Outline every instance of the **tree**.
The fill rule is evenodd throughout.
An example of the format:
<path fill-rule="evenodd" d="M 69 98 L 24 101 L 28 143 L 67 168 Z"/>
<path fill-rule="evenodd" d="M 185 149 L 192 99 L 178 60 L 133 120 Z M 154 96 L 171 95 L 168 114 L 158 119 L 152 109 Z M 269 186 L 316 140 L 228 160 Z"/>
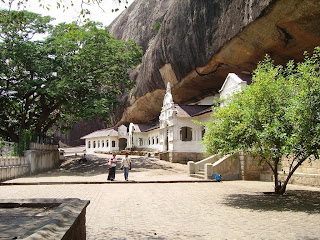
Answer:
<path fill-rule="evenodd" d="M 217 107 L 213 109 L 212 120 L 206 123 L 207 132 L 204 137 L 204 143 L 208 153 L 234 153 L 242 151 L 260 158 L 260 163 L 266 163 L 271 169 L 274 175 L 275 194 L 284 194 L 289 180 L 298 167 L 305 161 L 319 159 L 318 153 L 320 145 L 320 75 L 319 71 L 320 63 L 320 50 L 318 46 L 310 58 L 306 52 L 304 62 L 295 64 L 292 60 L 288 62 L 286 67 L 275 65 L 268 55 L 265 60 L 259 64 L 253 74 L 252 84 L 241 92 L 232 96 L 225 107 Z M 278 167 L 284 156 L 290 156 L 291 162 L 289 172 L 283 184 L 278 182 Z"/>
<path fill-rule="evenodd" d="M 53 28 L 49 23 L 51 19 L 40 15 L 24 11 L 20 12 L 11 11 L 8 16 L 20 14 L 22 21 L 12 24 L 1 26 L 0 57 L 1 64 L 0 69 L 0 135 L 13 141 L 18 141 L 19 133 L 28 128 L 38 134 L 45 134 L 55 124 L 62 121 L 64 126 L 69 126 L 79 119 L 91 119 L 100 116 L 108 123 L 110 115 L 119 104 L 118 96 L 132 88 L 134 83 L 130 81 L 127 70 L 140 63 L 142 55 L 141 49 L 137 47 L 133 41 L 120 41 L 111 36 L 106 28 L 97 23 L 89 22 L 81 27 L 74 23 L 68 24 L 63 23 Z M 33 42 L 31 36 L 47 31 L 48 37 L 44 40 Z"/>
<path fill-rule="evenodd" d="M 104 1 L 106 1 L 118 3 L 119 5 L 123 4 L 127 9 L 128 1 L 129 0 L 79 0 L 75 1 L 71 0 L 57 0 L 52 4 L 58 9 L 62 8 L 61 9 L 65 10 L 74 7 L 76 2 L 79 3 L 81 7 L 80 16 L 85 17 L 91 14 L 89 9 L 88 8 L 88 7 L 94 5 L 98 5 L 101 9 L 103 8 L 99 5 Z M 14 4 L 16 4 L 19 8 L 24 6 L 27 4 L 28 0 L 1 0 L 1 2 L 7 6 L 7 11 L 11 11 Z M 39 5 L 39 6 L 45 9 L 50 10 L 52 2 L 51 3 L 51 4 L 43 0 L 39 0 L 37 1 Z M 118 8 L 114 8 L 116 9 L 112 9 L 112 12 L 117 11 L 120 9 Z"/>

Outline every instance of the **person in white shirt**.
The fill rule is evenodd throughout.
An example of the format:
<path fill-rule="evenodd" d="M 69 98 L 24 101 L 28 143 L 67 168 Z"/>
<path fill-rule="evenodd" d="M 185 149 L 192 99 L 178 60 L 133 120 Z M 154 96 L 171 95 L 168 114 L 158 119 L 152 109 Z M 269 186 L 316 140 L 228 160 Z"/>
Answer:
<path fill-rule="evenodd" d="M 121 169 L 124 169 L 124 177 L 127 182 L 128 180 L 129 170 L 131 170 L 131 159 L 128 155 L 130 154 L 128 152 L 127 154 L 126 152 L 125 157 L 122 158 L 121 165 Z"/>
<path fill-rule="evenodd" d="M 108 164 L 109 168 L 109 172 L 108 179 L 109 180 L 113 181 L 115 178 L 116 167 L 117 163 L 116 155 L 114 152 L 112 156 L 109 160 Z"/>

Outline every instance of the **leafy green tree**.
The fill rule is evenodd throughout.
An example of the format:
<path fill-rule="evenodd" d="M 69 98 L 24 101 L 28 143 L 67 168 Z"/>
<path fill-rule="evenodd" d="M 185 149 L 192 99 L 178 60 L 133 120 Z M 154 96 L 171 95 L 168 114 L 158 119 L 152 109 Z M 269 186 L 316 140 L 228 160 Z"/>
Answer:
<path fill-rule="evenodd" d="M 234 95 L 227 102 L 226 106 L 213 108 L 212 120 L 206 123 L 207 132 L 204 137 L 204 143 L 208 153 L 234 153 L 242 151 L 260 158 L 260 165 L 263 161 L 270 167 L 274 175 L 275 193 L 280 194 L 285 193 L 286 187 L 292 175 L 301 164 L 307 160 L 319 159 L 318 153 L 320 145 L 320 75 L 319 71 L 320 63 L 320 49 L 318 46 L 310 58 L 306 52 L 304 62 L 296 64 L 292 61 L 288 62 L 286 67 L 274 65 L 271 59 L 267 56 L 263 62 L 259 63 L 253 75 L 253 83 L 241 92 Z M 289 172 L 283 184 L 278 182 L 278 167 L 284 156 L 290 156 L 291 162 Z"/>
<path fill-rule="evenodd" d="M 107 123 L 110 119 L 110 115 L 119 104 L 118 97 L 132 88 L 134 83 L 130 81 L 127 70 L 140 63 L 142 55 L 141 49 L 137 47 L 133 41 L 123 41 L 117 40 L 109 34 L 108 30 L 100 24 L 92 22 L 79 26 L 74 23 L 70 24 L 61 24 L 53 28 L 49 23 L 51 19 L 40 15 L 24 11 L 19 13 L 12 11 L 8 14 L 21 14 L 24 21 L 20 21 L 7 27 L 1 28 L 0 55 L 0 89 L 1 93 L 0 102 L 0 135 L 13 141 L 18 141 L 19 132 L 29 129 L 39 134 L 45 134 L 55 123 L 62 122 L 66 128 L 79 119 L 88 119 L 102 117 Z M 48 37 L 44 40 L 34 42 L 30 36 L 47 31 Z"/>

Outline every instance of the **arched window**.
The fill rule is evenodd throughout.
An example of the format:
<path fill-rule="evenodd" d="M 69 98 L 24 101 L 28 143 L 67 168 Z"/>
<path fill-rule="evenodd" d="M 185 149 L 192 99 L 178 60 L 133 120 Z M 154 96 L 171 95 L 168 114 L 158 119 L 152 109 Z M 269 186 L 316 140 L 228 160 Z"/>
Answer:
<path fill-rule="evenodd" d="M 93 148 L 96 148 L 96 141 L 93 141 Z"/>
<path fill-rule="evenodd" d="M 149 137 L 148 140 L 148 145 L 151 145 L 151 141 Z"/>
<path fill-rule="evenodd" d="M 192 128 L 188 127 L 182 127 L 180 131 L 180 137 L 181 141 L 192 141 Z"/>
<path fill-rule="evenodd" d="M 91 148 L 91 143 L 92 142 L 88 141 L 88 148 Z"/>
<path fill-rule="evenodd" d="M 100 140 L 98 140 L 98 148 L 100 148 Z"/>
<path fill-rule="evenodd" d="M 109 140 L 106 140 L 106 146 L 109 147 Z"/>
<path fill-rule="evenodd" d="M 156 140 L 156 144 L 159 144 L 159 139 L 157 135 Z"/>
<path fill-rule="evenodd" d="M 112 147 L 114 148 L 116 146 L 116 142 L 114 141 L 112 141 Z"/>
<path fill-rule="evenodd" d="M 152 138 L 152 145 L 156 144 L 155 143 L 155 140 L 153 136 Z"/>
<path fill-rule="evenodd" d="M 102 142 L 102 148 L 106 147 L 105 146 L 105 140 L 100 141 Z"/>
<path fill-rule="evenodd" d="M 139 138 L 138 140 L 138 144 L 139 146 L 143 146 L 143 138 Z"/>

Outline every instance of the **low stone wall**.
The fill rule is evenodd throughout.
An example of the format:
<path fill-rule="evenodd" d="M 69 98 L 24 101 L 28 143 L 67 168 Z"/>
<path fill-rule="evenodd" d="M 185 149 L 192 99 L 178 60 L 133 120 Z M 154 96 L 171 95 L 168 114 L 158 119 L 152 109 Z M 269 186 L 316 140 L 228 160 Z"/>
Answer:
<path fill-rule="evenodd" d="M 197 162 L 205 158 L 205 157 L 204 153 L 192 152 L 166 152 L 164 153 L 159 153 L 159 156 L 161 160 L 169 161 L 174 163 L 178 163 L 187 164 L 188 161 L 192 161 Z"/>
<path fill-rule="evenodd" d="M 270 167 L 262 163 L 259 167 L 258 165 L 259 159 L 253 157 L 248 155 L 240 155 L 240 159 L 242 168 L 242 180 L 254 180 L 267 181 L 274 182 L 274 177 Z M 298 168 L 291 177 L 289 181 L 290 184 L 294 184 L 312 186 L 320 187 L 320 160 L 316 160 L 312 161 L 306 160 L 302 165 L 298 167 Z M 279 169 L 278 173 L 279 181 L 285 181 L 286 177 L 288 176 L 289 170 L 290 165 L 292 158 L 288 157 L 289 158 L 283 158 L 278 168 Z"/>
<path fill-rule="evenodd" d="M 41 143 L 30 143 L 30 150 L 35 150 L 50 151 L 57 151 L 58 149 L 58 145 L 41 144 L 39 144 Z"/>
<path fill-rule="evenodd" d="M 204 179 L 213 179 L 216 174 L 221 174 L 223 180 L 234 180 L 238 179 L 247 180 L 274 181 L 274 176 L 267 164 L 263 163 L 258 166 L 259 162 L 259 158 L 253 158 L 252 156 L 239 153 L 231 157 L 227 156 L 222 157 L 214 163 L 206 163 L 204 167 Z M 289 183 L 293 184 L 297 184 L 311 186 L 315 186 L 320 187 L 320 160 L 316 160 L 310 161 L 307 160 L 297 169 L 290 179 Z M 288 176 L 290 164 L 292 158 L 284 158 L 279 166 L 279 181 L 284 181 L 287 176 Z M 188 174 L 190 175 L 198 171 L 195 168 L 196 163 L 192 162 L 188 163 Z"/>
<path fill-rule="evenodd" d="M 303 185 L 320 187 L 320 159 L 311 161 L 307 160 L 300 166 L 298 168 L 295 172 L 291 177 L 289 181 L 289 183 Z M 288 175 L 290 166 L 291 160 L 290 158 L 284 158 L 281 163 L 280 171 L 278 172 L 280 181 L 284 181 Z M 273 176 L 271 172 L 269 172 L 269 177 L 273 182 Z"/>
<path fill-rule="evenodd" d="M 239 157 L 236 153 L 235 155 L 231 155 L 225 156 L 211 165 L 212 166 L 212 170 L 210 170 L 210 165 L 208 164 L 206 165 L 205 172 L 208 177 L 212 176 L 213 179 L 216 174 L 221 174 L 223 180 L 239 180 L 241 177 L 241 172 L 240 161 Z"/>
<path fill-rule="evenodd" d="M 11 200 L 0 200 L 0 218 L 6 220 L 2 222 L 2 229 L 0 233 L 0 239 L 17 239 L 38 240 L 42 239 L 55 240 L 59 239 L 64 240 L 86 240 L 86 228 L 85 223 L 86 207 L 89 205 L 90 201 L 77 199 L 26 199 L 20 200 L 13 199 Z"/>
<path fill-rule="evenodd" d="M 60 157 L 57 145 L 50 145 L 34 143 L 31 143 L 30 148 L 32 150 L 27 150 L 25 153 L 25 157 L 30 164 L 30 174 L 32 174 L 36 173 L 50 170 L 58 167 L 60 163 Z"/>
<path fill-rule="evenodd" d="M 258 165 L 259 163 L 259 159 L 257 158 L 253 158 L 252 156 L 243 154 L 243 153 L 238 154 L 241 165 L 241 179 L 244 180 L 254 180 L 256 181 L 260 180 L 260 176 L 262 172 L 269 169 L 266 165 L 262 163 L 259 167 Z"/>
<path fill-rule="evenodd" d="M 58 148 L 58 146 L 54 145 L 50 145 L 34 143 L 31 143 L 30 150 L 25 151 L 25 157 L 0 157 L 0 181 L 3 181 L 27 175 L 50 170 L 56 168 L 60 165 L 60 158 Z"/>
<path fill-rule="evenodd" d="M 25 152 L 25 156 L 28 161 L 30 164 L 30 174 L 34 174 L 40 172 L 46 171 L 57 168 L 59 166 L 60 162 L 60 158 L 58 150 L 29 150 Z"/>
<path fill-rule="evenodd" d="M 2 181 L 15 178 L 26 175 L 30 173 L 30 165 L 26 158 L 24 157 L 1 157 L 0 160 L 0 181 Z"/>

